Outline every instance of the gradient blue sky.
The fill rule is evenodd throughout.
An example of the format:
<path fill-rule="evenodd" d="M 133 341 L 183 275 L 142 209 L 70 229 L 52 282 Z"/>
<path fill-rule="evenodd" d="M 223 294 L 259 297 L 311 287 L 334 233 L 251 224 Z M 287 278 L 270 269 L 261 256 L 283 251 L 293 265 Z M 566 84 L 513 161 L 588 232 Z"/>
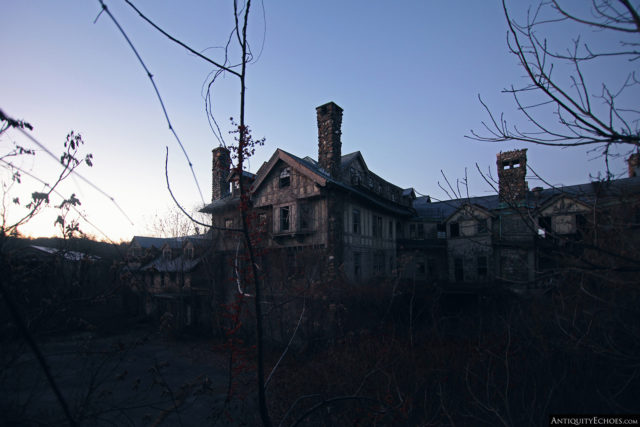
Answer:
<path fill-rule="evenodd" d="M 327 0 L 323 1 L 264 1 L 264 20 L 261 3 L 254 1 L 250 31 L 253 49 L 257 53 L 266 34 L 261 58 L 249 67 L 247 87 L 247 120 L 256 137 L 266 137 L 266 143 L 249 163 L 253 173 L 278 147 L 300 156 L 318 156 L 315 107 L 332 100 L 343 108 L 343 153 L 361 150 L 370 169 L 392 182 L 442 200 L 448 196 L 439 187 L 443 171 L 452 182 L 468 173 L 470 194 L 483 195 L 493 191 L 475 170 L 475 165 L 495 171 L 495 153 L 521 147 L 529 148 L 529 164 L 551 183 L 568 185 L 585 182 L 605 168 L 602 160 L 584 150 L 564 150 L 519 144 L 477 142 L 464 137 L 488 118 L 477 98 L 479 93 L 493 110 L 506 113 L 512 123 L 523 123 L 508 95 L 501 93 L 502 88 L 523 83 L 523 73 L 506 46 L 506 26 L 500 0 L 453 2 L 422 0 L 400 2 Z M 117 29 L 105 14 L 93 23 L 100 10 L 98 1 L 75 0 L 63 1 L 28 0 L 6 2 L 0 17 L 0 34 L 4 49 L 0 78 L 0 107 L 10 116 L 30 121 L 35 128 L 32 134 L 57 154 L 69 129 L 83 133 L 87 152 L 93 152 L 96 166 L 81 172 L 115 199 L 131 218 L 133 225 L 107 199 L 76 178 L 68 181 L 62 191 L 79 195 L 88 218 L 114 241 L 146 233 L 149 219 L 172 205 L 164 180 L 165 145 L 169 147 L 169 172 L 174 190 L 183 204 L 191 209 L 202 204 L 184 157 L 169 131 L 150 82 Z M 122 1 L 106 1 L 154 75 L 172 121 L 191 158 L 206 203 L 210 200 L 211 149 L 218 145 L 205 118 L 202 88 L 211 69 L 206 63 L 168 41 L 142 21 Z M 135 3 L 164 29 L 196 48 L 216 58 L 232 26 L 231 1 L 188 1 L 180 2 L 140 0 Z M 230 128 L 228 118 L 238 116 L 238 82 L 229 76 L 218 81 L 214 94 L 215 112 L 226 134 Z M 25 160 L 22 166 L 50 182 L 58 166 L 41 153 L 34 159 Z M 53 234 L 53 217 L 45 217 L 22 231 L 45 235 Z M 4 151 L 11 140 L 29 146 L 22 136 L 12 131 L 0 141 Z M 611 69 L 594 69 L 600 78 L 618 78 Z M 625 164 L 620 159 L 611 163 L 614 173 L 624 174 Z M 553 36 L 561 40 L 576 35 L 570 28 Z M 26 179 L 20 191 L 30 195 L 30 184 Z M 86 224 L 84 230 L 103 238 L 99 232 Z M 529 187 L 541 185 L 531 177 Z"/>

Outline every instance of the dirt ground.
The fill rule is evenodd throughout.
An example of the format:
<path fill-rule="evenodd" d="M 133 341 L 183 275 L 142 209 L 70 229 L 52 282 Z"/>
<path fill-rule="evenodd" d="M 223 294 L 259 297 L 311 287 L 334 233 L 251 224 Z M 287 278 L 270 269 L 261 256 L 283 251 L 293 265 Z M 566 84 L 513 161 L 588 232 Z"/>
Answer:
<path fill-rule="evenodd" d="M 175 341 L 164 338 L 160 334 L 139 329 L 106 338 L 97 338 L 88 333 L 62 338 L 51 339 L 40 345 L 52 373 L 75 419 L 80 425 L 105 426 L 254 425 L 256 421 L 250 398 L 234 398 L 230 404 L 225 403 L 228 382 L 227 359 L 221 350 L 210 340 Z M 15 347 L 2 350 L 2 370 L 0 374 L 0 424 L 10 426 L 68 425 L 65 416 L 33 353 L 22 343 L 16 343 Z M 252 396 L 249 383 L 245 394 Z"/>

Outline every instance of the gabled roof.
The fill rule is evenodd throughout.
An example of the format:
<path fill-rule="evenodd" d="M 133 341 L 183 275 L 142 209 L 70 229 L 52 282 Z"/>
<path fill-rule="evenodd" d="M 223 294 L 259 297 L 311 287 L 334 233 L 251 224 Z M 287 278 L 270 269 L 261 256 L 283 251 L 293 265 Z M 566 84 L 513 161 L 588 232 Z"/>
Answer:
<path fill-rule="evenodd" d="M 461 205 L 448 216 L 444 219 L 444 223 L 450 221 L 452 217 L 462 210 L 467 208 L 467 207 L 472 209 L 473 210 L 482 212 L 488 215 L 489 216 L 493 217 L 494 215 L 491 211 L 482 206 L 478 204 L 468 203 L 464 203 Z"/>
<path fill-rule="evenodd" d="M 348 172 L 354 161 L 359 160 L 362 164 L 366 172 L 370 173 L 369 169 L 360 151 L 356 151 L 342 156 L 341 159 L 341 168 L 342 176 L 348 176 L 347 172 Z"/>
<path fill-rule="evenodd" d="M 306 176 L 322 187 L 329 185 L 349 192 L 375 204 L 384 209 L 400 215 L 410 215 L 410 210 L 405 207 L 364 191 L 338 179 L 331 177 L 328 172 L 321 168 L 317 162 L 309 157 L 301 158 L 278 148 L 268 162 L 261 167 L 258 175 L 252 187 L 252 192 L 256 191 L 264 181 L 278 161 L 282 161 L 303 175 Z M 359 151 L 342 156 L 342 170 L 348 169 L 354 160 L 359 159 L 366 169 L 366 164 L 363 159 L 361 153 Z M 372 174 L 378 178 L 376 174 Z"/>
<path fill-rule="evenodd" d="M 256 191 L 278 162 L 278 161 L 282 161 L 300 173 L 306 176 L 321 186 L 325 186 L 328 178 L 330 179 L 329 174 L 321 168 L 316 163 L 309 160 L 303 159 L 278 148 L 274 153 L 266 165 L 260 168 L 260 173 L 257 177 L 252 187 L 252 192 Z"/>
<path fill-rule="evenodd" d="M 162 256 L 155 259 L 148 264 L 139 269 L 142 270 L 164 272 L 187 272 L 192 270 L 202 261 L 202 257 L 194 259 L 189 258 L 183 255 L 182 255 L 172 259 L 167 259 Z"/>

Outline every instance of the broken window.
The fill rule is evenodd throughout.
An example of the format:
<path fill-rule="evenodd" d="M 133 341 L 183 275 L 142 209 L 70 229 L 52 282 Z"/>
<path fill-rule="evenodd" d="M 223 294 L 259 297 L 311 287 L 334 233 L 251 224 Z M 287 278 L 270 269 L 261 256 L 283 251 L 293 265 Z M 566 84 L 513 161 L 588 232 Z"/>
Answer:
<path fill-rule="evenodd" d="M 289 231 L 290 229 L 290 206 L 285 206 L 280 208 L 280 231 Z"/>
<path fill-rule="evenodd" d="M 360 211 L 357 209 L 353 209 L 352 212 L 352 232 L 355 234 L 360 234 L 361 232 L 361 220 Z"/>
<path fill-rule="evenodd" d="M 279 178 L 279 187 L 281 188 L 290 186 L 290 169 L 288 168 L 283 168 L 281 172 Z"/>
<path fill-rule="evenodd" d="M 450 237 L 459 237 L 460 234 L 459 225 L 458 223 L 452 223 L 449 225 Z"/>

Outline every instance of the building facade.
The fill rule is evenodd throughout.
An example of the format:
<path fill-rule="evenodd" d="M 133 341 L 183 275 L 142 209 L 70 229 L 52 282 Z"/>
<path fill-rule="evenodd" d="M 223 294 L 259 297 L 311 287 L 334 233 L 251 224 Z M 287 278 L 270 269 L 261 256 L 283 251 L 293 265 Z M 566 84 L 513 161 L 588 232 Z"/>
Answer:
<path fill-rule="evenodd" d="M 584 268 L 595 265 L 623 268 L 640 254 L 640 154 L 629 156 L 629 178 L 562 187 L 528 189 L 526 149 L 497 153 L 497 194 L 433 202 L 429 196 L 416 197 L 414 189 L 396 186 L 370 170 L 360 151 L 342 155 L 341 127 L 343 109 L 331 102 L 317 108 L 318 158 L 301 157 L 279 149 L 255 173 L 233 171 L 230 151 L 223 147 L 213 149 L 212 172 L 212 201 L 200 211 L 211 215 L 212 225 L 206 236 L 165 243 L 142 262 L 130 264 L 132 270 L 145 277 L 143 286 L 138 279 L 138 292 L 146 294 L 145 301 L 189 302 L 179 310 L 186 316 L 182 323 L 192 323 L 202 313 L 232 299 L 236 293 L 250 295 L 252 290 L 244 285 L 247 263 L 240 211 L 240 180 L 248 191 L 249 227 L 259 266 L 259 273 L 274 295 L 300 278 L 307 283 L 345 281 L 358 284 L 392 279 L 419 282 L 451 293 L 478 293 L 500 291 L 522 292 L 550 288 L 563 268 Z M 141 241 L 150 244 L 149 238 L 135 237 L 131 247 L 134 253 Z M 172 277 L 185 279 L 185 283 L 174 283 Z"/>

